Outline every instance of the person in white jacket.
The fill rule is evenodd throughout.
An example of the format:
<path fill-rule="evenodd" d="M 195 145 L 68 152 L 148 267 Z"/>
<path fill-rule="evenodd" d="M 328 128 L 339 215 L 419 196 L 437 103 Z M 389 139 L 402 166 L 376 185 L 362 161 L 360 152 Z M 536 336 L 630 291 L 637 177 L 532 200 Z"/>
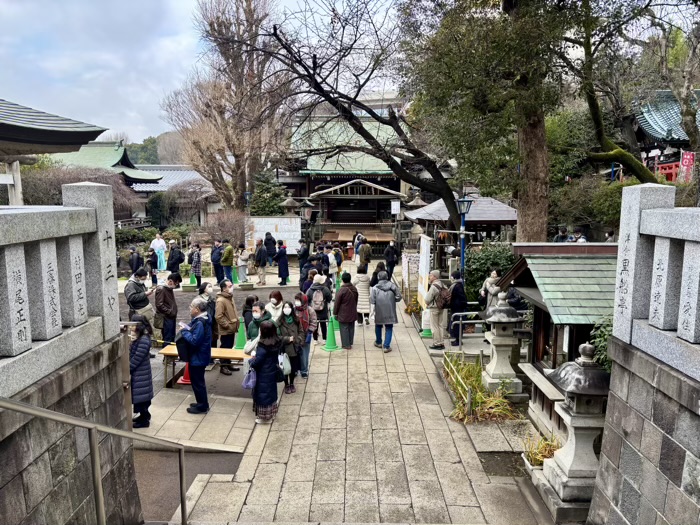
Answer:
<path fill-rule="evenodd" d="M 247 274 L 247 270 L 249 259 L 250 254 L 245 248 L 244 243 L 240 243 L 238 247 L 237 260 L 237 267 L 239 282 L 243 283 L 248 281 Z"/>
<path fill-rule="evenodd" d="M 357 309 L 358 315 L 358 324 L 365 324 L 369 325 L 370 303 L 370 277 L 367 273 L 367 269 L 363 268 L 358 268 L 358 272 L 352 280 L 352 284 L 357 288 L 359 296 L 358 297 Z"/>

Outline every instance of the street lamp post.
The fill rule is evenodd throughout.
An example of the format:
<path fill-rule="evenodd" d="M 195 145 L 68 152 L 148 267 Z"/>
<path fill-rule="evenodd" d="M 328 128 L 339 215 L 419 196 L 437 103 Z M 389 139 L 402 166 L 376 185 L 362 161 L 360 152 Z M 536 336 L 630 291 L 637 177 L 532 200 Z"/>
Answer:
<path fill-rule="evenodd" d="M 458 210 L 461 216 L 460 238 L 461 270 L 461 275 L 464 280 L 465 277 L 465 259 L 466 237 L 465 225 L 466 221 L 466 217 L 474 200 L 466 196 L 457 199 L 457 204 Z"/>

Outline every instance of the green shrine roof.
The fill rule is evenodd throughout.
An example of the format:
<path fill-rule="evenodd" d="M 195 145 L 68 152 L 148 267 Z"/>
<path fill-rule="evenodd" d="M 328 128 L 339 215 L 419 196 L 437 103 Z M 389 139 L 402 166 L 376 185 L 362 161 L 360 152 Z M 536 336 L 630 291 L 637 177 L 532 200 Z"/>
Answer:
<path fill-rule="evenodd" d="M 343 120 L 324 118 L 310 118 L 299 125 L 294 131 L 291 144 L 292 154 L 303 156 L 304 152 L 312 151 L 338 145 L 369 147 L 363 138 L 359 135 Z M 339 174 L 359 175 L 372 174 L 389 175 L 393 173 L 384 162 L 371 155 L 361 152 L 353 151 L 327 158 L 327 155 L 313 155 L 308 157 L 307 168 L 299 172 L 305 175 L 322 175 Z M 370 119 L 363 118 L 363 124 L 384 145 L 397 143 L 397 138 L 394 132 L 390 128 Z"/>
<path fill-rule="evenodd" d="M 650 100 L 642 104 L 636 111 L 636 117 L 645 134 L 658 141 L 668 143 L 686 143 L 690 140 L 681 125 L 681 109 L 678 102 L 670 90 L 658 90 Z M 700 111 L 695 118 L 700 128 Z M 696 90 L 696 97 L 700 99 L 700 90 Z"/>
<path fill-rule="evenodd" d="M 555 324 L 595 324 L 601 317 L 612 314 L 614 306 L 617 256 L 571 255 L 563 256 L 525 255 L 527 266 L 534 279 L 543 301 L 552 319 Z"/>
<path fill-rule="evenodd" d="M 79 151 L 67 153 L 56 153 L 51 156 L 68 166 L 72 165 L 104 169 L 124 175 L 129 182 L 155 182 L 161 179 L 162 175 L 157 172 L 149 172 L 137 169 L 128 157 L 127 153 L 122 141 L 116 142 L 91 142 L 81 147 Z"/>

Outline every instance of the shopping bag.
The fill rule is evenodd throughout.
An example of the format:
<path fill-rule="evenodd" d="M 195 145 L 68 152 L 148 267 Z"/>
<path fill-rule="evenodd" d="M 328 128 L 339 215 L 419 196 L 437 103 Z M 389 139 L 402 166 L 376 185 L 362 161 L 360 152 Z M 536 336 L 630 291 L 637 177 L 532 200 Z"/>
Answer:
<path fill-rule="evenodd" d="M 256 373 L 254 369 L 250 368 L 244 377 L 242 384 L 243 389 L 251 390 L 255 387 L 256 383 Z"/>

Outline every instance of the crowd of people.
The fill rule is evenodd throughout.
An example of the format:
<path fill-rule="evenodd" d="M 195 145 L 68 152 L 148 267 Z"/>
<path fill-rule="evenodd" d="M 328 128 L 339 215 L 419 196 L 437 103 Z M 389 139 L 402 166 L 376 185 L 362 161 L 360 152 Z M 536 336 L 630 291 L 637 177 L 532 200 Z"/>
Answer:
<path fill-rule="evenodd" d="M 239 313 L 233 295 L 232 267 L 236 266 L 241 282 L 247 282 L 250 265 L 255 269 L 260 286 L 265 284 L 266 269 L 273 265 L 277 267 L 280 286 L 287 286 L 289 267 L 285 243 L 269 234 L 257 240 L 254 252 L 248 252 L 242 243 L 235 251 L 228 239 L 216 240 L 211 250 L 211 261 L 219 290 L 215 292 L 214 284 L 202 281 L 202 250 L 199 244 L 192 244 L 187 256 L 173 240 L 166 244 L 159 234 L 150 245 L 145 259 L 133 248 L 128 259 L 133 272 L 124 289 L 132 328 L 131 363 L 135 428 L 149 427 L 150 421 L 149 407 L 153 394 L 151 370 L 148 357 L 153 358 L 152 345 L 167 346 L 180 337 L 190 347 L 189 373 L 195 400 L 187 410 L 196 415 L 210 411 L 204 374 L 206 367 L 212 365 L 212 348 L 233 348 L 238 330 L 244 330 L 247 341 L 255 343 L 248 366 L 256 371 L 257 379 L 253 393 L 254 407 L 258 423 L 270 422 L 277 413 L 277 382 L 284 381 L 284 394 L 295 394 L 295 377 L 308 378 L 311 342 L 327 340 L 331 314 L 338 322 L 342 349 L 352 350 L 356 326 L 375 324 L 375 346 L 390 353 L 394 325 L 398 319 L 396 307 L 402 296 L 390 277 L 400 255 L 392 243 L 385 252 L 385 261 L 379 261 L 370 279 L 371 249 L 366 239 L 357 235 L 357 273 L 353 276 L 342 266 L 346 259 L 339 243 L 319 243 L 314 254 L 302 239 L 298 252 L 300 276 L 299 290 L 291 300 L 285 300 L 280 290 L 271 290 L 265 303 L 253 294 L 246 296 Z M 190 322 L 177 325 L 178 309 L 175 292 L 182 282 L 180 267 L 186 260 L 198 284 L 198 294 L 190 304 Z M 230 375 L 239 370 L 230 361 L 219 360 L 220 374 Z M 291 366 L 282 379 L 277 371 L 280 356 L 285 356 Z M 158 274 L 161 270 L 170 272 L 159 284 Z"/>

